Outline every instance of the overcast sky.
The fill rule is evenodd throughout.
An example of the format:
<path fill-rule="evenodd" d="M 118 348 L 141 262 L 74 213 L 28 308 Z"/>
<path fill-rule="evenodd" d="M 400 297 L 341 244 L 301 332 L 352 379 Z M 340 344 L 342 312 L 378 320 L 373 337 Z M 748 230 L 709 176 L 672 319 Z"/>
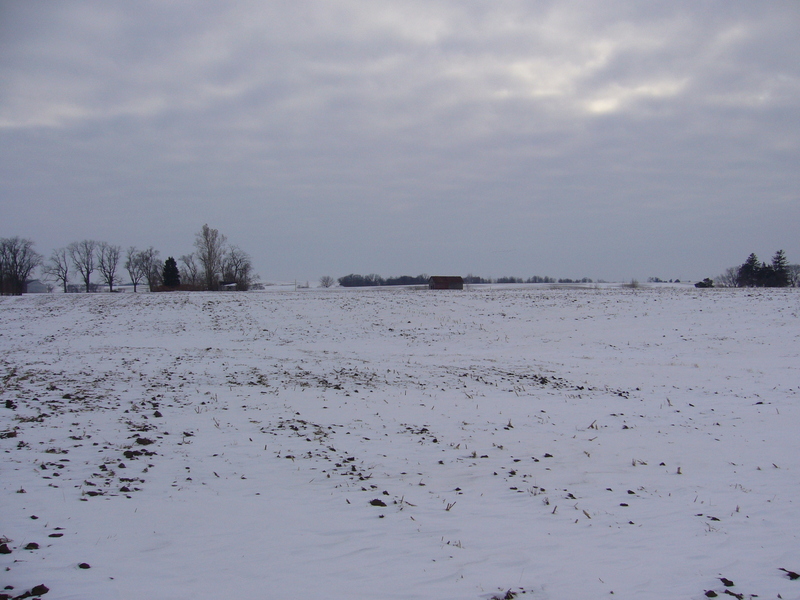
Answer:
<path fill-rule="evenodd" d="M 33 239 L 40 254 L 87 237 L 123 246 L 156 247 L 164 258 L 191 252 L 195 234 L 206 222 L 251 255 L 262 280 L 314 280 L 323 275 L 477 274 L 484 277 L 545 275 L 613 280 L 712 277 L 756 252 L 764 261 L 782 247 L 792 263 L 800 260 L 800 1 L 736 2 L 383 0 L 263 1 L 88 1 L 0 0 L 0 237 L 21 236 Z"/>

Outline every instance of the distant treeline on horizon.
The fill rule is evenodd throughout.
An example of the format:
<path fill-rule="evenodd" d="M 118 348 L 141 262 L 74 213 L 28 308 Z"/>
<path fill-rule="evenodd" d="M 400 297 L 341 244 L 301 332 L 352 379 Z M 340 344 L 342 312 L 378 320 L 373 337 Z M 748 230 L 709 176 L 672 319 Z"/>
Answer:
<path fill-rule="evenodd" d="M 337 279 L 341 287 L 391 286 L 406 285 L 427 285 L 430 278 L 426 273 L 416 276 L 404 276 L 384 278 L 376 274 L 364 275 L 350 274 Z M 545 276 L 533 276 L 526 279 L 511 276 L 495 278 L 484 278 L 470 274 L 463 277 L 465 284 L 490 284 L 527 283 L 605 283 L 601 280 L 595 280 L 585 277 L 580 279 L 556 278 Z M 320 281 L 324 287 L 330 287 L 326 283 L 332 284 L 332 279 L 324 278 Z"/>

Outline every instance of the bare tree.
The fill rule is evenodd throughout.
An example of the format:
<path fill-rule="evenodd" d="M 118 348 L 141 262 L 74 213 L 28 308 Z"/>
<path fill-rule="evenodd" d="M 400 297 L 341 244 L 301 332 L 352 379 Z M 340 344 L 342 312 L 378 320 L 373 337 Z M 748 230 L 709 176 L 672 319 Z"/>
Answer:
<path fill-rule="evenodd" d="M 42 263 L 42 256 L 33 249 L 33 240 L 14 237 L 12 238 L 0 238 L 0 293 L 5 294 L 21 295 L 27 291 L 27 280 L 32 271 Z"/>
<path fill-rule="evenodd" d="M 116 278 L 116 273 L 121 253 L 120 246 L 111 245 L 105 242 L 99 242 L 97 250 L 98 268 L 101 273 L 103 279 L 109 288 L 109 292 L 113 292 L 113 288 Z"/>
<path fill-rule="evenodd" d="M 235 282 L 237 291 L 248 291 L 251 282 L 252 262 L 250 256 L 239 248 L 235 246 L 230 246 L 223 256 L 223 279 L 227 282 Z"/>
<path fill-rule="evenodd" d="M 144 277 L 147 281 L 149 289 L 152 292 L 161 282 L 161 264 L 159 258 L 160 253 L 151 246 L 147 249 L 140 252 L 141 267 L 144 273 Z"/>
<path fill-rule="evenodd" d="M 335 282 L 334 278 L 330 276 L 326 275 L 327 276 L 322 276 L 319 281 L 320 286 L 324 288 L 329 288 L 333 286 Z"/>
<path fill-rule="evenodd" d="M 93 240 L 82 240 L 84 241 L 71 243 L 67 248 L 74 266 L 81 275 L 84 283 L 86 293 L 90 292 L 91 286 L 91 275 L 94 271 L 96 266 L 95 257 L 97 242 Z"/>
<path fill-rule="evenodd" d="M 128 273 L 135 292 L 136 294 L 138 285 L 145 279 L 146 273 L 141 254 L 134 245 L 128 248 L 126 255 L 126 260 L 124 266 Z"/>
<path fill-rule="evenodd" d="M 726 271 L 717 277 L 716 280 L 717 285 L 721 287 L 739 287 L 739 267 L 728 267 Z"/>
<path fill-rule="evenodd" d="M 795 287 L 800 286 L 800 264 L 787 264 L 787 269 L 790 285 L 790 286 Z"/>
<path fill-rule="evenodd" d="M 226 237 L 220 233 L 215 229 L 209 228 L 207 224 L 204 224 L 201 230 L 196 236 L 194 245 L 197 250 L 197 258 L 202 269 L 202 276 L 207 290 L 217 290 L 219 285 L 219 278 L 221 274 Z"/>
<path fill-rule="evenodd" d="M 195 261 L 195 257 L 194 253 L 190 253 L 187 255 L 182 255 L 179 259 L 183 264 L 180 269 L 180 276 L 181 280 L 185 285 L 189 285 L 193 288 L 197 288 L 200 284 L 199 271 L 197 263 Z"/>
<path fill-rule="evenodd" d="M 64 293 L 67 293 L 68 280 L 70 263 L 68 252 L 66 248 L 61 248 L 53 251 L 49 260 L 43 267 L 43 275 L 51 277 L 62 284 Z"/>

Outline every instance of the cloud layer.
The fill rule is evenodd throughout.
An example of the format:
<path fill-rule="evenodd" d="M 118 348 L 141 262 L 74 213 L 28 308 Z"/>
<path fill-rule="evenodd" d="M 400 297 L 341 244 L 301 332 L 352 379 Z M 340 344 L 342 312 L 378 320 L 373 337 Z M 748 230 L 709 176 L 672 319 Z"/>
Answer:
<path fill-rule="evenodd" d="M 156 245 L 165 255 L 189 252 L 194 234 L 206 221 L 252 254 L 263 277 L 284 278 L 372 271 L 387 275 L 441 272 L 607 278 L 710 276 L 756 252 L 766 259 L 781 246 L 795 263 L 800 261 L 800 179 L 798 167 L 800 76 L 798 72 L 800 6 L 794 3 L 493 2 L 489 3 L 389 1 L 293 3 L 131 2 L 1 3 L 0 12 L 0 202 L 3 234 L 33 237 L 41 252 L 87 236 L 125 245 Z"/>

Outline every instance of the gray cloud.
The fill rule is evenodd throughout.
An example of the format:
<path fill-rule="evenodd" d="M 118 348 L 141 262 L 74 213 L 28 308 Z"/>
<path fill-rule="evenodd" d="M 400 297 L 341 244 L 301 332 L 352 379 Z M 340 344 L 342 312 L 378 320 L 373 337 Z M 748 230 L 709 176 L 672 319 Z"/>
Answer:
<path fill-rule="evenodd" d="M 696 277 L 713 275 L 755 250 L 764 257 L 783 246 L 793 261 L 800 261 L 798 182 L 798 4 L 790 2 L 637 3 L 416 2 L 202 3 L 122 2 L 0 3 L 0 202 L 3 234 L 34 237 L 41 251 L 89 236 L 122 244 L 155 245 L 165 253 L 186 253 L 198 228 L 206 221 L 252 253 L 264 277 L 312 277 L 356 271 L 389 274 L 433 272 L 604 277 Z"/>

